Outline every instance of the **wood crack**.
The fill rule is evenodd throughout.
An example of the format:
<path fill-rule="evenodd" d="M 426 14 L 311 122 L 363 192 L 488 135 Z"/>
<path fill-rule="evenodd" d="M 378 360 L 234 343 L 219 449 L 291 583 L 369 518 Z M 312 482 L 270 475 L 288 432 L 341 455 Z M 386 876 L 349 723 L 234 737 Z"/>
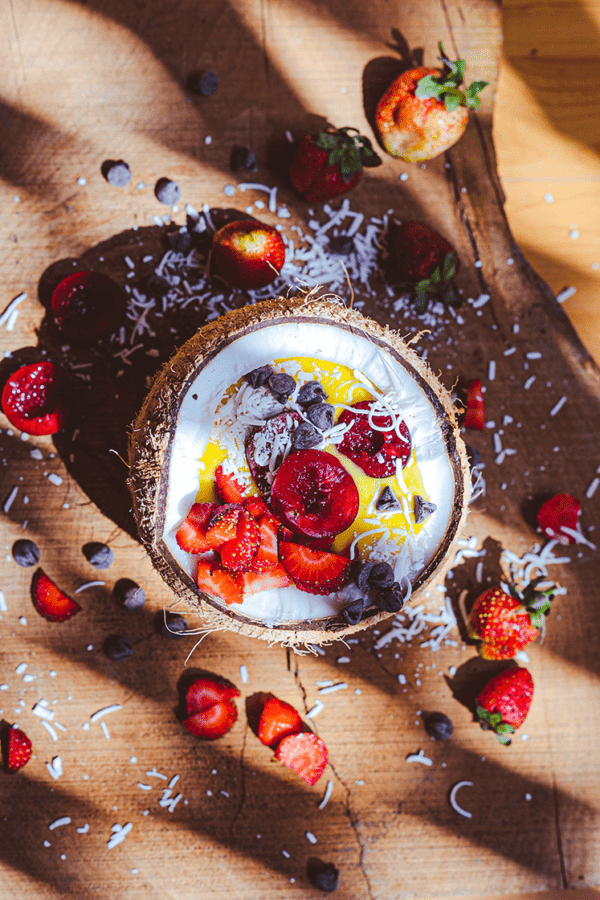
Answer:
<path fill-rule="evenodd" d="M 553 801 L 555 828 L 556 833 L 557 847 L 559 857 L 562 885 L 564 889 L 568 889 L 568 883 L 562 838 L 560 822 L 560 813 L 558 797 L 558 793 L 555 776 L 553 772 Z"/>
<path fill-rule="evenodd" d="M 239 756 L 240 778 L 240 797 L 236 808 L 233 813 L 229 827 L 229 837 L 230 845 L 234 847 L 234 829 L 237 822 L 240 817 L 246 801 L 246 783 L 244 759 L 247 737 L 249 728 L 248 724 L 244 730 L 241 750 Z"/>
<path fill-rule="evenodd" d="M 351 792 L 342 779 L 331 762 L 329 764 L 334 776 L 345 792 L 345 799 L 346 813 L 348 818 L 359 849 L 359 859 L 358 866 L 364 879 L 368 894 L 370 900 L 375 900 L 375 896 L 373 892 L 364 859 L 366 850 L 366 846 L 359 833 L 359 820 L 353 812 L 351 802 Z"/>

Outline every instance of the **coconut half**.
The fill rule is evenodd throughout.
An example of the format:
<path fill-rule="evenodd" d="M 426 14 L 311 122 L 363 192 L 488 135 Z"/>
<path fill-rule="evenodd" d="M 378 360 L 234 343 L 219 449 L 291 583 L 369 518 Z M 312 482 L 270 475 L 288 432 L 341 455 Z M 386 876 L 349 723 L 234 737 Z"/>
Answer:
<path fill-rule="evenodd" d="M 394 552 L 400 556 L 405 542 L 409 545 L 402 557 L 402 572 L 411 584 L 411 598 L 418 598 L 434 579 L 439 579 L 452 560 L 455 544 L 465 520 L 471 489 L 470 469 L 451 397 L 421 358 L 397 334 L 345 305 L 338 297 L 316 298 L 275 298 L 228 313 L 205 326 L 181 348 L 159 373 L 131 431 L 129 451 L 130 473 L 129 482 L 139 534 L 157 571 L 176 595 L 200 614 L 205 631 L 226 629 L 288 646 L 319 644 L 350 635 L 394 615 L 369 606 L 358 625 L 347 625 L 340 611 L 352 601 L 348 590 L 325 596 L 309 594 L 293 586 L 261 592 L 231 606 L 199 590 L 195 580 L 196 559 L 179 548 L 174 536 L 197 497 L 203 456 L 225 395 L 246 373 L 279 359 L 292 360 L 308 357 L 345 367 L 384 394 L 392 392 L 401 400 L 402 414 L 411 433 L 413 452 L 428 499 L 436 507 L 434 514 L 403 538 L 394 538 Z M 351 553 L 368 559 L 372 551 L 367 534 L 352 542 Z M 399 478 L 399 493 L 413 499 Z"/>

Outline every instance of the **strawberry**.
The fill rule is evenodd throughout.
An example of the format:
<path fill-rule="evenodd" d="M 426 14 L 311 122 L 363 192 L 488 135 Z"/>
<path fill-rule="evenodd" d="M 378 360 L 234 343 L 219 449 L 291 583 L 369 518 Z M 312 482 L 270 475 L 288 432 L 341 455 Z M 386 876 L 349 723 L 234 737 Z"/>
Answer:
<path fill-rule="evenodd" d="M 435 230 L 424 224 L 413 220 L 397 225 L 394 241 L 394 254 L 399 278 L 402 284 L 411 289 L 414 293 L 416 311 L 420 314 L 425 312 L 429 299 L 439 299 L 450 306 L 458 306 L 461 302 L 452 282 L 459 269 L 459 260 L 451 244 Z"/>
<path fill-rule="evenodd" d="M 127 303 L 126 296 L 118 285 L 108 276 L 92 271 L 74 272 L 60 282 L 54 291 L 51 300 L 51 307 L 57 326 L 71 339 L 87 343 L 95 341 L 111 334 L 116 330 L 125 315 Z"/>
<path fill-rule="evenodd" d="M 223 736 L 231 729 L 237 719 L 237 708 L 232 698 L 240 696 L 240 692 L 234 687 L 225 684 L 209 677 L 203 677 L 193 681 L 186 690 L 186 706 L 188 717 L 183 723 L 190 732 L 196 736 L 212 739 Z"/>
<path fill-rule="evenodd" d="M 241 502 L 245 509 L 258 521 L 260 520 L 261 516 L 266 515 L 272 515 L 272 514 L 263 498 L 257 495 L 252 495 L 244 498 Z"/>
<path fill-rule="evenodd" d="M 28 736 L 20 729 L 13 727 L 9 729 L 8 738 L 6 745 L 6 751 L 5 764 L 7 772 L 13 772 L 23 767 L 30 760 L 32 753 L 32 743 Z"/>
<path fill-rule="evenodd" d="M 200 590 L 223 601 L 228 605 L 235 603 L 242 603 L 244 598 L 244 583 L 240 574 L 227 571 L 216 562 L 199 560 L 196 580 Z"/>
<path fill-rule="evenodd" d="M 242 505 L 229 503 L 216 508 L 210 520 L 206 533 L 206 539 L 210 548 L 214 549 L 231 540 L 236 537 L 237 525 L 240 516 L 243 509 Z"/>
<path fill-rule="evenodd" d="M 233 474 L 224 471 L 221 463 L 215 470 L 215 476 L 217 492 L 224 503 L 234 503 L 239 504 L 242 500 L 244 493 L 244 489 L 235 478 Z"/>
<path fill-rule="evenodd" d="M 478 378 L 469 382 L 467 393 L 467 397 L 466 410 L 464 424 L 465 428 L 480 430 L 486 430 L 485 405 L 481 382 Z"/>
<path fill-rule="evenodd" d="M 295 708 L 289 704 L 275 697 L 271 697 L 266 701 L 261 714 L 258 729 L 258 736 L 262 743 L 274 749 L 281 739 L 288 735 L 302 732 L 303 726 L 301 717 Z"/>
<path fill-rule="evenodd" d="M 375 401 L 371 400 L 354 403 L 351 409 L 345 409 L 339 417 L 338 424 L 352 424 L 337 449 L 350 459 L 369 476 L 375 478 L 384 478 L 394 475 L 396 471 L 396 460 L 400 460 L 403 467 L 407 464 L 411 451 L 410 433 L 404 421 L 397 422 L 388 415 L 370 415 L 370 411 Z"/>
<path fill-rule="evenodd" d="M 61 367 L 49 361 L 43 361 L 21 367 L 9 377 L 4 386 L 1 399 L 2 410 L 12 424 L 26 434 L 37 435 L 53 435 L 61 429 L 67 416 L 67 407 L 63 396 L 65 383 L 64 375 Z"/>
<path fill-rule="evenodd" d="M 248 571 L 260 544 L 260 533 L 259 526 L 251 515 L 242 507 L 237 523 L 235 537 L 220 546 L 219 551 L 222 565 L 230 571 L 235 572 Z"/>
<path fill-rule="evenodd" d="M 58 622 L 66 621 L 81 610 L 81 606 L 61 591 L 53 581 L 44 573 L 42 569 L 38 569 L 34 574 L 31 587 L 32 598 L 35 609 L 40 615 L 49 621 Z"/>
<path fill-rule="evenodd" d="M 206 532 L 211 518 L 217 508 L 217 504 L 207 502 L 193 504 L 186 518 L 176 533 L 176 541 L 180 548 L 191 554 L 199 554 L 209 551 L 211 547 L 206 536 Z"/>
<path fill-rule="evenodd" d="M 393 82 L 379 102 L 376 111 L 375 121 L 385 148 L 391 155 L 408 162 L 427 160 L 439 155 L 458 141 L 466 128 L 470 109 L 479 109 L 480 101 L 477 95 L 488 83 L 484 81 L 475 81 L 464 91 L 460 89 L 465 73 L 465 60 L 460 59 L 453 62 L 446 57 L 440 41 L 439 45 L 444 71 L 421 66 L 404 72 Z"/>
<path fill-rule="evenodd" d="M 345 127 L 337 130 L 331 130 L 305 136 L 298 146 L 290 168 L 290 177 L 295 190 L 310 202 L 321 202 L 333 199 L 355 187 L 362 175 L 363 166 L 372 167 L 381 165 L 381 159 L 374 151 L 368 138 L 360 135 L 356 128 Z M 356 132 L 355 136 L 349 133 Z"/>
<path fill-rule="evenodd" d="M 483 658 L 493 660 L 509 659 L 522 650 L 537 637 L 539 631 L 545 631 L 545 616 L 549 613 L 553 596 L 556 588 L 553 586 L 543 591 L 537 589 L 537 585 L 543 580 L 543 575 L 528 584 L 522 592 L 512 585 L 507 593 L 500 587 L 489 588 L 476 599 L 467 619 L 467 629 L 470 637 L 481 642 L 477 650 Z"/>
<path fill-rule="evenodd" d="M 520 667 L 513 667 L 504 670 L 491 678 L 479 695 L 476 702 L 476 713 L 481 725 L 485 730 L 492 729 L 501 743 L 511 744 L 510 736 L 524 722 L 531 704 L 534 687 L 532 677 L 527 669 Z"/>
<path fill-rule="evenodd" d="M 275 752 L 276 758 L 285 765 L 290 768 L 309 785 L 313 786 L 321 776 L 328 761 L 328 753 L 324 742 L 316 734 L 309 732 L 287 735 L 280 741 Z"/>
<path fill-rule="evenodd" d="M 284 541 L 279 544 L 279 554 L 283 567 L 288 575 L 301 590 L 316 594 L 332 592 L 341 588 L 348 579 L 350 574 L 350 562 L 347 558 L 334 553 L 321 550 L 315 550 L 299 544 Z"/>
<path fill-rule="evenodd" d="M 232 287 L 247 290 L 253 290 L 266 286 L 276 279 L 285 261 L 285 247 L 282 237 L 275 228 L 254 220 L 237 220 L 227 224 L 214 234 L 212 246 L 212 259 L 223 279 Z"/>
<path fill-rule="evenodd" d="M 281 588 L 289 586 L 291 582 L 290 579 L 282 565 L 279 565 L 263 573 L 256 573 L 252 571 L 246 572 L 242 575 L 243 582 L 244 596 L 250 596 L 257 593 L 270 590 L 276 588 Z"/>
<path fill-rule="evenodd" d="M 575 543 L 577 539 L 576 535 L 568 532 L 579 532 L 578 523 L 581 507 L 580 502 L 574 497 L 565 493 L 559 493 L 546 501 L 539 509 L 537 515 L 538 525 L 547 536 L 558 541 L 563 544 Z"/>
<path fill-rule="evenodd" d="M 271 570 L 277 566 L 279 562 L 278 553 L 278 527 L 277 522 L 271 514 L 261 515 L 258 525 L 259 525 L 260 542 L 256 554 L 253 559 L 250 567 L 253 572 L 258 573 L 262 573 Z"/>

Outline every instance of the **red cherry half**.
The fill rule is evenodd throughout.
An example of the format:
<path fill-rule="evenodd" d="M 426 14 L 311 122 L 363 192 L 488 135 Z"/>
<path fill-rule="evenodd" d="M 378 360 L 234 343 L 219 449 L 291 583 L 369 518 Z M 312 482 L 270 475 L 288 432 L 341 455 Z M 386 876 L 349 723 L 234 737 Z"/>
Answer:
<path fill-rule="evenodd" d="M 73 273 L 61 281 L 52 294 L 51 307 L 57 326 L 71 339 L 84 342 L 88 342 L 105 337 L 113 333 L 121 322 L 125 314 L 127 302 L 125 295 L 119 286 L 108 276 L 91 271 Z"/>

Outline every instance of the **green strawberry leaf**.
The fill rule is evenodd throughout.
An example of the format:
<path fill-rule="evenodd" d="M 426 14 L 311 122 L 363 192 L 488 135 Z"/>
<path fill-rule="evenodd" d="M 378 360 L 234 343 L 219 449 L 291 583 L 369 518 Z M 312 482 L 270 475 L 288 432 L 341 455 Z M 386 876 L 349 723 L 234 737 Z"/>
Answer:
<path fill-rule="evenodd" d="M 531 623 L 536 629 L 540 630 L 545 622 L 543 615 L 536 613 L 530 613 L 530 619 Z"/>
<path fill-rule="evenodd" d="M 444 258 L 442 266 L 441 275 L 443 281 L 448 281 L 456 274 L 457 262 L 456 254 L 452 251 L 447 254 Z"/>
<path fill-rule="evenodd" d="M 489 722 L 493 729 L 497 730 L 502 728 L 502 715 L 499 713 L 494 713 L 490 715 Z"/>
<path fill-rule="evenodd" d="M 345 146 L 340 164 L 340 169 L 343 179 L 347 183 L 353 178 L 356 172 L 362 172 L 362 165 L 358 150 L 354 143 L 354 141 Z"/>
<path fill-rule="evenodd" d="M 446 110 L 449 112 L 456 110 L 461 104 L 465 105 L 464 103 L 465 97 L 464 93 L 456 88 L 445 91 L 443 98 Z"/>
<path fill-rule="evenodd" d="M 373 149 L 371 142 L 368 138 L 359 135 L 353 139 L 358 150 L 359 156 L 363 166 L 368 167 L 376 167 L 382 164 L 382 160 Z"/>
<path fill-rule="evenodd" d="M 431 75 L 426 75 L 418 81 L 415 91 L 415 96 L 421 99 L 436 98 L 440 98 L 446 88 L 437 76 Z"/>
<path fill-rule="evenodd" d="M 504 745 L 511 745 L 512 741 L 511 738 L 504 734 L 500 734 L 496 733 L 496 737 L 499 742 Z"/>
<path fill-rule="evenodd" d="M 342 160 L 344 152 L 342 147 L 338 146 L 331 150 L 328 156 L 327 162 L 329 166 L 333 166 Z"/>
<path fill-rule="evenodd" d="M 441 281 L 442 277 L 441 271 L 439 266 L 435 266 L 435 267 L 431 272 L 429 278 L 433 286 L 439 285 L 440 281 Z"/>
<path fill-rule="evenodd" d="M 487 81 L 474 81 L 467 87 L 465 92 L 467 97 L 473 99 L 480 92 L 489 84 Z"/>
<path fill-rule="evenodd" d="M 448 286 L 444 291 L 442 295 L 442 299 L 445 304 L 449 306 L 456 307 L 460 306 L 462 302 L 461 298 L 455 290 L 452 285 L 448 285 Z"/>
<path fill-rule="evenodd" d="M 504 722 L 500 723 L 495 730 L 497 734 L 512 734 L 515 732 L 515 728 L 511 724 Z"/>
<path fill-rule="evenodd" d="M 323 132 L 314 138 L 315 145 L 321 149 L 326 150 L 334 150 L 338 145 L 338 137 L 333 133 Z"/>
<path fill-rule="evenodd" d="M 472 98 L 467 97 L 465 103 L 466 107 L 470 109 L 477 110 L 481 109 L 481 103 L 480 99 L 476 97 Z"/>
<path fill-rule="evenodd" d="M 488 710 L 481 706 L 477 704 L 476 710 L 476 714 L 479 719 L 482 723 L 490 724 L 490 720 L 491 714 Z"/>

